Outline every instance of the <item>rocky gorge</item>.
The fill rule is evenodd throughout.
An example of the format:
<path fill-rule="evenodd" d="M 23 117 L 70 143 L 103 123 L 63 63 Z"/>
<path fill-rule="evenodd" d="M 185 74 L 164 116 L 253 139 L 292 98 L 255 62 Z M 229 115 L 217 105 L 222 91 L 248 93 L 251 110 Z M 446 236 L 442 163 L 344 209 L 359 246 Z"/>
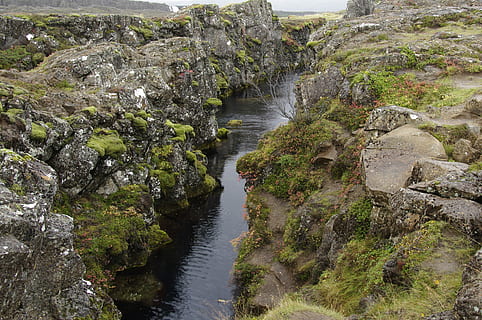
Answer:
<path fill-rule="evenodd" d="M 251 85 L 270 74 L 292 67 L 294 61 L 302 62 L 302 44 L 291 38 L 289 44 L 283 36 L 288 35 L 266 1 L 253 1 L 220 9 L 214 5 L 192 6 L 168 18 L 148 19 L 127 16 L 49 15 L 1 16 L 0 23 L 2 57 L 1 86 L 2 219 L 2 279 L 0 289 L 3 299 L 0 314 L 2 319 L 115 319 L 121 316 L 105 293 L 117 271 L 143 265 L 151 251 L 172 240 L 156 221 L 160 215 L 175 215 L 179 210 L 189 207 L 189 200 L 209 193 L 218 187 L 218 182 L 207 173 L 204 151 L 216 144 L 218 132 L 215 113 L 222 104 L 220 98 L 241 87 Z M 299 35 L 307 34 L 314 24 L 306 24 L 297 29 Z"/>
<path fill-rule="evenodd" d="M 480 288 L 481 194 L 480 5 L 469 1 L 398 1 L 350 1 L 345 19 L 282 25 L 265 0 L 255 0 L 222 8 L 212 5 L 191 6 L 169 17 L 148 19 L 126 16 L 50 15 L 0 16 L 0 71 L 1 214 L 0 255 L 3 278 L 0 287 L 3 298 L 0 316 L 7 319 L 117 319 L 121 316 L 106 293 L 116 272 L 144 264 L 150 252 L 172 240 L 157 221 L 160 215 L 183 219 L 178 210 L 189 207 L 190 201 L 213 191 L 219 183 L 207 173 L 204 151 L 214 146 L 218 135 L 216 113 L 224 97 L 239 88 L 250 86 L 277 73 L 301 67 L 307 69 L 297 84 L 297 112 L 288 124 L 263 137 L 257 150 L 238 160 L 238 171 L 247 179 L 249 231 L 242 241 L 234 273 L 242 291 L 237 303 L 238 318 L 263 319 L 482 319 Z"/>

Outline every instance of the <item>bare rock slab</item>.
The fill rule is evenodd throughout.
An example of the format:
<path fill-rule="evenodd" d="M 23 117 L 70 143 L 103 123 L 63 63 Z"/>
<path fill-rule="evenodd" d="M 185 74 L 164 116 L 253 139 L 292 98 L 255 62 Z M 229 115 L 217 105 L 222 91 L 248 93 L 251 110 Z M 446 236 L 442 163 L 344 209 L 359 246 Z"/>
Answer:
<path fill-rule="evenodd" d="M 403 187 L 406 187 L 414 166 L 417 161 L 426 158 L 431 159 L 446 160 L 447 156 L 442 144 L 431 135 L 409 125 L 405 125 L 394 130 L 380 137 L 362 151 L 362 163 L 366 186 L 376 204 L 382 205 L 387 203 L 388 198 Z"/>

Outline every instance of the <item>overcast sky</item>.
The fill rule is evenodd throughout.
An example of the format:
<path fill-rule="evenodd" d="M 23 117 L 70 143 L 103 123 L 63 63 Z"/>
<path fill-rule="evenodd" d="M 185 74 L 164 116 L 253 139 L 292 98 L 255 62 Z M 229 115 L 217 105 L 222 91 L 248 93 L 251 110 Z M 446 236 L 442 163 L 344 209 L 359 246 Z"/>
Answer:
<path fill-rule="evenodd" d="M 271 2 L 274 10 L 293 11 L 314 11 L 318 12 L 331 11 L 337 11 L 342 10 L 346 8 L 346 0 L 270 0 L 267 1 Z M 214 3 L 222 6 L 233 3 L 239 2 L 243 2 L 244 0 L 236 1 L 238 0 L 148 0 L 146 1 L 155 2 L 166 3 L 170 5 L 186 5 L 196 3 L 201 4 Z"/>

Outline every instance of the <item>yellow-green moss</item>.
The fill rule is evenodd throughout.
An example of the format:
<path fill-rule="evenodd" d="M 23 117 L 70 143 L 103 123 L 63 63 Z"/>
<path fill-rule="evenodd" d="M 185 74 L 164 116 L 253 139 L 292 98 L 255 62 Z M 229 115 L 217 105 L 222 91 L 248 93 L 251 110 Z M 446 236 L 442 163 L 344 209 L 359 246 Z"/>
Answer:
<path fill-rule="evenodd" d="M 176 124 L 170 121 L 171 120 L 166 120 L 165 124 L 174 130 L 176 134 L 176 137 L 175 137 L 170 140 L 176 141 L 180 141 L 184 142 L 186 139 L 188 134 L 190 134 L 193 136 L 195 135 L 193 127 L 189 125 Z"/>
<path fill-rule="evenodd" d="M 209 98 L 206 100 L 206 104 L 216 106 L 222 106 L 222 104 L 223 104 L 221 100 L 217 98 Z"/>
<path fill-rule="evenodd" d="M 113 130 L 99 128 L 94 130 L 94 134 L 90 137 L 87 143 L 87 146 L 97 151 L 100 156 L 118 156 L 127 151 L 127 149 L 119 135 L 117 131 Z"/>
<path fill-rule="evenodd" d="M 174 187 L 176 183 L 176 179 L 177 173 L 171 172 L 164 170 L 151 170 L 150 173 L 151 176 L 157 178 L 160 184 L 161 190 L 165 191 Z"/>
<path fill-rule="evenodd" d="M 7 116 L 8 120 L 8 122 L 13 123 L 15 123 L 17 119 L 18 115 L 24 113 L 24 110 L 15 108 L 10 108 L 12 109 L 8 109 L 6 112 L 2 112 L 2 114 L 4 114 Z M 22 118 L 21 120 L 23 120 Z"/>
<path fill-rule="evenodd" d="M 153 31 L 150 29 L 146 27 L 139 27 L 132 25 L 130 25 L 129 28 L 137 33 L 138 33 L 142 34 L 145 39 L 151 39 L 154 35 Z"/>
<path fill-rule="evenodd" d="M 81 110 L 84 112 L 87 112 L 91 116 L 96 114 L 97 110 L 98 109 L 94 106 L 91 106 L 87 107 Z"/>
<path fill-rule="evenodd" d="M 44 141 L 47 137 L 47 129 L 41 125 L 33 122 L 32 125 L 31 133 L 30 134 L 30 138 L 37 141 Z"/>
<path fill-rule="evenodd" d="M 217 138 L 222 139 L 227 139 L 228 135 L 231 131 L 225 128 L 219 128 L 217 134 Z"/>

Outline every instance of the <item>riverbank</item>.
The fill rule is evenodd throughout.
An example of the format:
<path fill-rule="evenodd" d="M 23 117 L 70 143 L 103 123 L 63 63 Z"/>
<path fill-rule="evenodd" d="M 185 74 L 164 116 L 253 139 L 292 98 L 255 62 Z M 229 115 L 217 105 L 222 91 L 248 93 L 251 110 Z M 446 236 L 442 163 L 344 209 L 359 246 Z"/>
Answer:
<path fill-rule="evenodd" d="M 480 39 L 480 8 L 464 2 L 460 7 L 427 8 L 425 2 L 417 1 L 412 4 L 391 4 L 387 1 L 376 7 L 374 14 L 331 22 L 313 33 L 308 44 L 317 53 L 309 71 L 297 83 L 297 114 L 289 124 L 270 133 L 261 140 L 257 150 L 241 158 L 237 165 L 238 170 L 248 181 L 249 231 L 241 246 L 235 272 L 244 290 L 238 302 L 239 319 L 476 319 L 480 316 L 480 257 L 481 197 L 480 144 L 481 86 L 480 54 L 474 46 Z M 286 203 L 281 212 L 279 203 Z"/>

